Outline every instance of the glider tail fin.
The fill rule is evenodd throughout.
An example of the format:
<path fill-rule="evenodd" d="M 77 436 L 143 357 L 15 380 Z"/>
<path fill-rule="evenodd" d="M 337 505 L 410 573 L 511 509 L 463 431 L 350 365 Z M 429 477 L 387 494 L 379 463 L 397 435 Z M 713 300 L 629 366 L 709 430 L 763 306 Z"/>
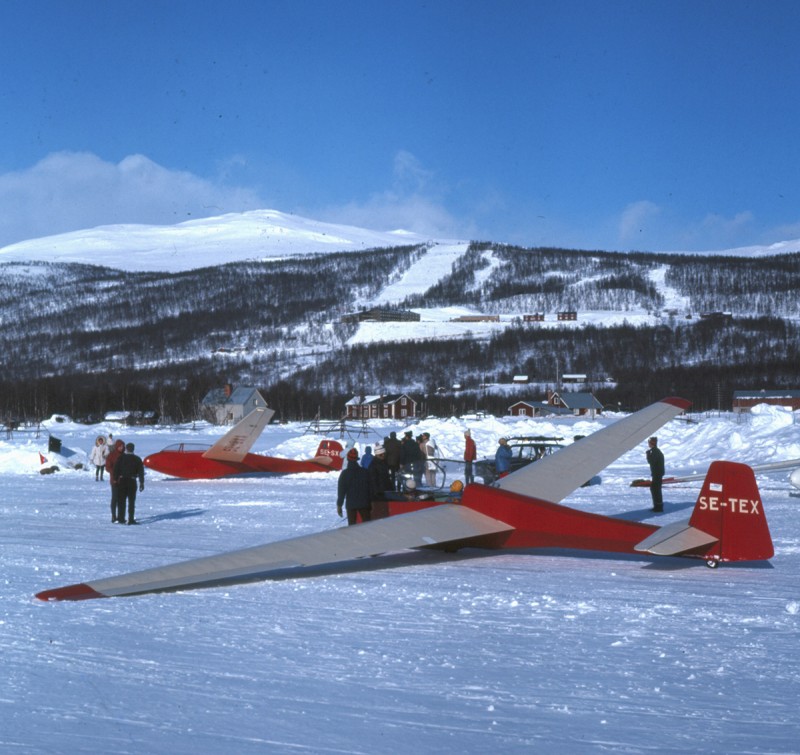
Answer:
<path fill-rule="evenodd" d="M 688 525 L 717 539 L 707 555 L 721 561 L 745 561 L 770 559 L 775 553 L 765 513 L 753 470 L 747 465 L 724 461 L 714 461 L 710 467 Z"/>
<path fill-rule="evenodd" d="M 315 462 L 328 466 L 333 470 L 341 470 L 343 461 L 342 455 L 343 447 L 337 440 L 321 440 L 314 458 Z"/>
<path fill-rule="evenodd" d="M 765 514 L 753 471 L 748 465 L 716 460 L 711 464 L 690 520 L 672 523 L 658 529 L 635 546 L 635 550 L 662 555 L 680 555 L 705 558 L 711 566 L 721 561 L 749 561 L 766 560 L 773 556 L 774 550 Z"/>

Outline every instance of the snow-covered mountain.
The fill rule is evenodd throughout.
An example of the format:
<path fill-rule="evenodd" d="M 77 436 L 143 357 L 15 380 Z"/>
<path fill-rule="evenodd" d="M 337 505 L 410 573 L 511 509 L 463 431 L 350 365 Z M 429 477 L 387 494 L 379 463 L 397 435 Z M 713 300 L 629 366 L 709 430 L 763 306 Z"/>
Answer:
<path fill-rule="evenodd" d="M 417 234 L 400 230 L 382 232 L 344 225 L 325 223 L 272 210 L 260 210 L 187 221 L 171 226 L 127 224 L 105 226 L 24 241 L 0 248 L 0 262 L 23 261 L 94 264 L 130 271 L 155 271 L 176 272 L 247 260 L 261 260 L 309 254 L 355 251 L 376 248 L 426 243 L 428 239 Z"/>
<path fill-rule="evenodd" d="M 385 247 L 426 243 L 466 249 L 466 240 L 432 239 L 404 230 L 377 231 L 345 225 L 322 222 L 274 210 L 267 209 L 192 220 L 169 226 L 130 224 L 109 225 L 23 241 L 0 248 L 0 262 L 44 262 L 97 264 L 129 271 L 153 271 L 176 272 L 247 260 L 261 260 L 309 254 L 355 251 Z M 709 251 L 681 251 L 676 254 L 692 254 L 749 257 L 795 253 L 800 251 L 800 239 L 766 245 Z"/>

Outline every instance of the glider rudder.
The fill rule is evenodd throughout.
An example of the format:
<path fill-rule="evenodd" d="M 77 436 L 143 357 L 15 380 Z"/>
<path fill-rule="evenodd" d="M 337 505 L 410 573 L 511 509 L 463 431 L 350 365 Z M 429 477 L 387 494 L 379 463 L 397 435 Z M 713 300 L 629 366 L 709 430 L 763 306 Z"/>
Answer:
<path fill-rule="evenodd" d="M 711 464 L 690 520 L 689 525 L 718 539 L 706 555 L 720 561 L 753 561 L 770 559 L 775 553 L 765 513 L 753 470 L 748 465 L 726 461 L 716 461 Z"/>

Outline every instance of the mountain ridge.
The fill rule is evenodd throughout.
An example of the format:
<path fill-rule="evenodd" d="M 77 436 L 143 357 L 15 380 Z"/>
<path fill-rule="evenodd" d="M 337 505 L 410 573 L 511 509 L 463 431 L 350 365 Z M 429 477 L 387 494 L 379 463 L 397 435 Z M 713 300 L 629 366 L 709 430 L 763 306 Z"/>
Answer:
<path fill-rule="evenodd" d="M 98 264 L 117 269 L 145 272 L 177 272 L 228 263 L 284 257 L 429 243 L 437 245 L 466 244 L 466 240 L 434 238 L 404 230 L 376 231 L 355 226 L 319 221 L 271 209 L 264 209 L 185 220 L 174 225 L 119 224 L 102 226 L 22 241 L 0 248 L 0 263 L 29 261 Z M 800 252 L 800 239 L 764 245 L 720 250 L 658 252 L 662 255 L 678 254 L 683 255 L 758 257 Z"/>
<path fill-rule="evenodd" d="M 222 243 L 210 220 L 189 221 L 190 238 L 204 242 L 207 253 L 183 258 L 175 271 L 153 271 L 121 266 L 136 244 L 117 256 L 120 267 L 52 260 L 47 244 L 37 247 L 44 260 L 12 261 L 0 252 L 0 416 L 45 416 L 58 410 L 75 416 L 118 408 L 153 409 L 168 417 L 193 418 L 206 391 L 228 381 L 260 385 L 288 419 L 316 413 L 337 417 L 343 395 L 412 391 L 427 397 L 430 411 L 490 404 L 502 408 L 508 390 L 480 388 L 522 374 L 554 389 L 551 375 L 567 372 L 587 374 L 587 387 L 600 391 L 601 400 L 633 407 L 660 395 L 697 395 L 700 405 L 711 406 L 738 387 L 795 387 L 800 350 L 799 254 L 735 256 L 526 248 L 488 242 L 456 243 L 428 239 L 398 246 L 404 235 L 392 232 L 386 247 L 357 248 L 377 237 L 350 235 L 351 249 L 322 252 L 332 237 L 340 245 L 343 231 L 296 220 L 294 232 L 284 214 L 260 214 L 221 221 L 230 241 Z M 243 259 L 219 263 L 219 249 L 258 225 L 281 242 L 280 228 L 307 251 L 264 257 L 266 246 L 235 250 Z M 374 306 L 412 310 L 420 319 L 415 322 L 357 322 L 344 316 Z M 125 229 L 112 228 L 115 239 Z"/>

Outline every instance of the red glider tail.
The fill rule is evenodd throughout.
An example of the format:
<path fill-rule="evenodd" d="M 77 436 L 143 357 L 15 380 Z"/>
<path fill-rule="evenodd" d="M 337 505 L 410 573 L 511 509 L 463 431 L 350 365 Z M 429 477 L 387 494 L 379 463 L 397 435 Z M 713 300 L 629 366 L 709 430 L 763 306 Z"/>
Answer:
<path fill-rule="evenodd" d="M 690 520 L 662 527 L 636 546 L 636 550 L 662 555 L 684 555 L 707 559 L 712 566 L 719 562 L 767 560 L 774 555 L 773 544 L 753 470 L 747 465 L 724 461 L 716 461 L 711 464 Z"/>
<path fill-rule="evenodd" d="M 341 455 L 343 451 L 343 447 L 338 441 L 332 440 L 322 440 L 319 445 L 313 461 L 323 464 L 333 470 L 339 470 L 342 468 L 343 460 Z"/>
<path fill-rule="evenodd" d="M 722 561 L 744 561 L 770 559 L 775 553 L 765 513 L 753 471 L 748 465 L 731 462 L 718 461 L 711 464 L 689 525 L 716 537 L 718 541 L 710 554 Z"/>

